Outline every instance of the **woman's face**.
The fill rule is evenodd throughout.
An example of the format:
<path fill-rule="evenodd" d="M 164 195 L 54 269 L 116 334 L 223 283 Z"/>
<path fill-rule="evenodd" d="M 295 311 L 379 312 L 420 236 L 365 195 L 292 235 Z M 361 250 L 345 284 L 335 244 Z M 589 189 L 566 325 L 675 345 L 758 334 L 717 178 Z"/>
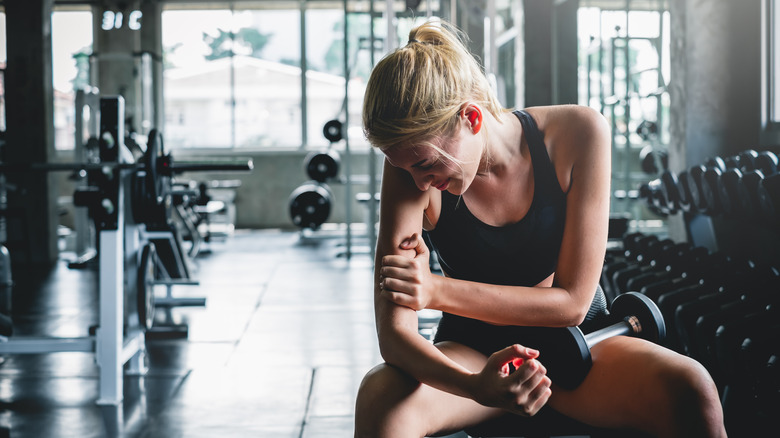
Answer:
<path fill-rule="evenodd" d="M 385 154 L 390 164 L 396 167 L 406 170 L 412 177 L 419 190 L 426 191 L 432 187 L 442 191 L 446 190 L 455 195 L 460 195 L 464 193 L 473 181 L 477 171 L 482 153 L 482 146 L 478 140 L 479 136 L 472 133 L 471 129 L 461 124 L 459 129 L 453 137 L 438 142 L 440 148 L 456 160 L 454 161 L 431 146 L 426 144 L 398 147 L 387 150 Z"/>

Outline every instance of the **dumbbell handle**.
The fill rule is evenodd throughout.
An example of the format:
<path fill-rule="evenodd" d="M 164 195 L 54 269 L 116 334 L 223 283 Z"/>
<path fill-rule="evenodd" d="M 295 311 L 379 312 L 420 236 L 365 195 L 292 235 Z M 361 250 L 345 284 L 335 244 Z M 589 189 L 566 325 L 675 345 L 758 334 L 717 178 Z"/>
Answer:
<path fill-rule="evenodd" d="M 642 329 L 641 323 L 637 317 L 632 315 L 624 318 L 622 321 L 592 332 L 584 336 L 587 345 L 589 349 L 603 340 L 616 336 L 627 335 L 635 335 L 641 333 Z"/>

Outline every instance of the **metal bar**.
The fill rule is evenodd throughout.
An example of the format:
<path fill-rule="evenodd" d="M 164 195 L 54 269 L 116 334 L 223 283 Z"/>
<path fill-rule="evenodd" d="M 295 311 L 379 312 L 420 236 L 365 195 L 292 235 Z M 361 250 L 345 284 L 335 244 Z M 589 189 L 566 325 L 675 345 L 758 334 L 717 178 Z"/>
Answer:
<path fill-rule="evenodd" d="M 123 397 L 122 364 L 119 359 L 122 355 L 122 337 L 123 303 L 120 297 L 124 287 L 123 250 L 123 226 L 119 225 L 119 230 L 105 230 L 100 232 L 100 247 L 99 251 L 100 271 L 100 325 L 97 331 L 97 363 L 100 369 L 99 383 L 99 398 L 97 403 L 101 405 L 118 405 Z M 123 219 L 119 218 L 118 223 L 122 224 Z"/>
<path fill-rule="evenodd" d="M 300 54 L 301 82 L 301 114 L 302 138 L 301 146 L 304 150 L 308 144 L 308 99 L 307 78 L 306 74 L 308 69 L 306 38 L 307 40 L 306 25 L 307 0 L 300 0 L 300 35 L 301 39 L 300 46 L 301 56 Z"/>
<path fill-rule="evenodd" d="M 106 169 L 110 170 L 118 168 L 121 169 L 139 169 L 143 167 L 143 164 L 107 162 L 102 162 L 100 163 L 9 163 L 0 164 L 0 173 L 11 173 L 20 172 L 24 173 L 31 172 L 49 172 L 66 171 L 93 170 L 99 170 Z"/>
<path fill-rule="evenodd" d="M 377 238 L 376 234 L 377 212 L 377 201 L 375 195 L 377 191 L 377 173 L 376 152 L 375 148 L 369 145 L 368 161 L 368 169 L 369 173 L 368 188 L 370 196 L 368 202 L 368 230 L 369 248 L 372 262 L 375 258 L 376 242 Z M 369 57 L 372 70 L 376 63 L 375 56 L 375 41 L 376 39 L 374 27 L 374 0 L 370 0 L 370 23 L 369 28 L 370 50 Z"/>
<path fill-rule="evenodd" d="M 95 337 L 64 338 L 44 337 L 23 336 L 19 337 L 5 338 L 0 344 L 0 354 L 34 354 L 45 353 L 68 352 L 87 352 L 91 353 L 95 351 Z"/>
<path fill-rule="evenodd" d="M 344 137 L 346 158 L 345 163 L 346 184 L 345 185 L 346 245 L 346 256 L 347 260 L 351 259 L 352 249 L 351 216 L 352 197 L 351 166 L 351 156 L 349 134 L 350 117 L 349 116 L 349 91 L 350 73 L 349 64 L 348 17 L 349 17 L 347 0 L 343 0 L 344 26 L 344 40 L 343 44 L 344 60 L 344 79 L 345 83 L 344 106 L 344 115 L 345 119 L 343 127 L 345 133 Z"/>
<path fill-rule="evenodd" d="M 234 159 L 227 159 L 223 160 L 215 159 L 211 160 L 195 161 L 171 161 L 167 167 L 171 172 L 176 173 L 199 171 L 225 171 L 229 172 L 236 171 L 249 171 L 253 170 L 254 166 L 252 158 L 244 161 L 238 161 Z"/>
<path fill-rule="evenodd" d="M 589 348 L 605 339 L 616 336 L 625 335 L 631 332 L 630 327 L 625 321 L 623 321 L 585 335 L 586 344 L 587 344 Z"/>
<path fill-rule="evenodd" d="M 121 360 L 121 364 L 127 363 L 140 352 L 145 350 L 145 335 L 143 331 L 139 330 L 132 330 L 125 338 L 120 360 Z"/>
<path fill-rule="evenodd" d="M 172 286 L 176 285 L 189 286 L 196 286 L 200 285 L 200 282 L 196 280 L 180 279 L 161 279 L 154 281 L 154 285 L 161 285 Z"/>
<path fill-rule="evenodd" d="M 166 297 L 162 298 L 155 298 L 155 307 L 204 307 L 206 304 L 206 298 L 200 297 Z"/>

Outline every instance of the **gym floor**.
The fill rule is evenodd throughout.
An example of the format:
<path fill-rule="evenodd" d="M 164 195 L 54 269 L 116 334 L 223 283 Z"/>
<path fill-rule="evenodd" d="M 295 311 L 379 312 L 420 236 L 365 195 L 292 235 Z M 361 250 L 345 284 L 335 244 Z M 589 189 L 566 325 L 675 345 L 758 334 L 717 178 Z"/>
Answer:
<path fill-rule="evenodd" d="M 5 356 L 0 364 L 0 437 L 195 437 L 352 437 L 355 392 L 365 372 L 380 361 L 373 320 L 370 255 L 356 252 L 349 260 L 342 256 L 344 239 L 301 240 L 298 232 L 262 231 L 238 231 L 225 243 L 211 243 L 211 252 L 194 260 L 199 287 L 175 286 L 174 296 L 207 297 L 207 307 L 175 308 L 167 315 L 158 309 L 155 318 L 188 325 L 188 339 L 147 339 L 149 370 L 144 377 L 126 376 L 124 404 L 118 408 L 97 406 L 98 370 L 92 353 L 63 353 Z M 52 272 L 32 272 L 24 276 L 15 273 L 13 312 L 15 335 L 82 337 L 98 322 L 96 271 L 69 269 L 63 259 Z"/>

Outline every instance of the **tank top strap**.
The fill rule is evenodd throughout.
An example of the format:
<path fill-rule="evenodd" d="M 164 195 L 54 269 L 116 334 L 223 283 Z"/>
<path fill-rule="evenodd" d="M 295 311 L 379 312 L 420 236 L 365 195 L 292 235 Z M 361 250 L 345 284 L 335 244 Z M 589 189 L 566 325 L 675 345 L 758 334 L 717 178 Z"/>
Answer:
<path fill-rule="evenodd" d="M 555 169 L 552 163 L 543 140 L 542 134 L 533 118 L 525 110 L 515 110 L 513 112 L 521 122 L 531 155 L 534 172 L 534 179 L 536 186 L 545 190 L 562 193 Z"/>

